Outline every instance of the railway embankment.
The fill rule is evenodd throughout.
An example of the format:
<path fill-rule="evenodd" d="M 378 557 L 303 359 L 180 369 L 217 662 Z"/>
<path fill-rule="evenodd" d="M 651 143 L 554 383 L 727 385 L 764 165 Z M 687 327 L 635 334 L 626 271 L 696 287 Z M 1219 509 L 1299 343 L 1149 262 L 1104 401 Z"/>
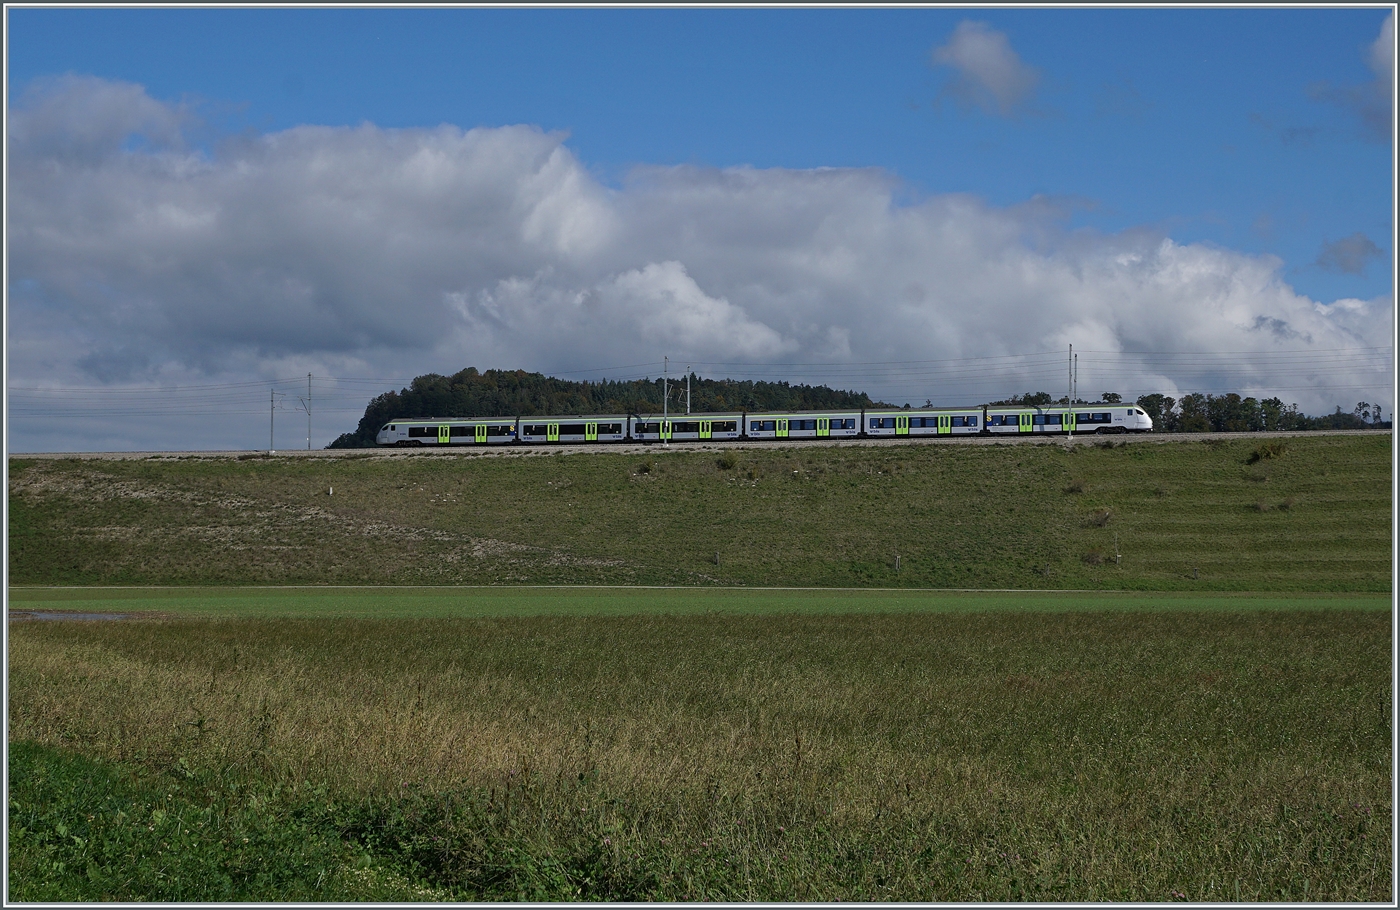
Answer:
<path fill-rule="evenodd" d="M 10 581 L 14 585 L 463 584 L 625 584 L 1114 590 L 1389 591 L 1391 582 L 1391 440 L 1389 432 L 1075 438 L 1034 441 L 634 446 L 540 449 L 538 458 L 342 450 L 332 457 L 255 453 L 10 457 Z"/>

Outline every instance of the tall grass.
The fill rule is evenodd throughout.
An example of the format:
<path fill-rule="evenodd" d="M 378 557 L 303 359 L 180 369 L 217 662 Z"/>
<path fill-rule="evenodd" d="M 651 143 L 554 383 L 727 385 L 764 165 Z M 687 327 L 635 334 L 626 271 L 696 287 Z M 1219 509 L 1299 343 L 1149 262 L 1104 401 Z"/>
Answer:
<path fill-rule="evenodd" d="M 61 887 L 96 896 L 167 895 L 154 872 L 62 876 L 51 864 L 85 870 L 98 844 L 157 834 L 173 862 L 195 850 L 244 870 L 207 894 L 261 894 L 254 871 L 318 900 L 372 892 L 459 898 L 817 900 L 1170 900 L 1385 900 L 1391 898 L 1389 617 L 1375 611 L 1249 613 L 552 617 L 480 620 L 352 621 L 247 620 L 15 625 L 10 632 L 11 737 L 33 744 L 29 768 L 10 766 L 22 806 L 11 811 L 11 870 L 27 870 L 23 895 Z M 55 768 L 76 755 L 114 769 L 141 769 L 129 800 L 145 815 L 120 822 L 99 798 L 64 797 L 66 814 L 42 811 L 32 768 Z M 244 831 L 250 805 L 304 834 L 308 846 L 291 869 L 274 849 L 247 854 L 201 833 L 181 842 L 152 813 Z"/>

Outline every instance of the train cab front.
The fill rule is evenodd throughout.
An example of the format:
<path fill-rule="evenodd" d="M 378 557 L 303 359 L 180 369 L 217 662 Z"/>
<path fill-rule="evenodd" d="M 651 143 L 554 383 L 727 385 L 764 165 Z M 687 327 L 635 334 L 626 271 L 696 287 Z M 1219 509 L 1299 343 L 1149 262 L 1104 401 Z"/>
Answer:
<path fill-rule="evenodd" d="M 377 434 L 376 439 L 376 443 L 381 446 L 396 445 L 406 439 L 406 427 L 397 423 L 390 423 L 384 425 Z"/>

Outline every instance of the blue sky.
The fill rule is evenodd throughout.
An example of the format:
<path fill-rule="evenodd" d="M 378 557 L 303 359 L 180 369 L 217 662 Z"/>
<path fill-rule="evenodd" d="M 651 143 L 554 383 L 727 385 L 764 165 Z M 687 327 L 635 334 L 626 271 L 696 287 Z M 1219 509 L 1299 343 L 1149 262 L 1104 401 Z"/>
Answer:
<path fill-rule="evenodd" d="M 901 212 L 946 211 L 965 193 L 981 215 L 1020 235 L 1018 252 L 1046 265 L 1148 238 L 1268 276 L 1310 306 L 1357 300 L 1370 308 L 1364 328 L 1348 323 L 1352 345 L 1390 325 L 1393 276 L 1391 74 L 1377 69 L 1375 51 L 1391 9 L 887 9 L 883 10 L 19 9 L 8 8 L 9 134 L 54 130 L 31 148 L 38 159 L 76 138 L 83 128 L 60 119 L 115 86 L 139 87 L 103 109 L 131 105 L 117 153 L 126 161 L 170 149 L 216 168 L 247 146 L 325 126 L 368 143 L 352 156 L 395 155 L 395 136 L 427 136 L 443 123 L 461 132 L 527 125 L 568 153 L 569 177 L 630 238 L 637 224 L 697 221 L 709 242 L 690 248 L 681 236 L 629 258 L 617 249 L 595 250 L 589 263 L 498 251 L 479 265 L 424 280 L 416 294 L 455 311 L 480 337 L 488 297 L 497 344 L 402 354 L 415 339 L 373 351 L 374 319 L 335 318 L 345 338 L 326 349 L 308 339 L 288 345 L 257 338 L 221 319 L 190 329 L 212 345 L 246 346 L 246 357 L 192 359 L 181 354 L 181 337 L 113 344 L 93 301 L 38 264 L 57 260 L 14 240 L 27 231 L 11 209 L 11 314 L 9 345 L 24 372 L 59 376 L 72 386 L 244 379 L 317 370 L 397 376 L 476 365 L 566 371 L 658 360 L 664 354 L 711 363 L 851 363 L 909 356 L 897 344 L 853 345 L 864 329 L 841 315 L 840 291 L 803 305 L 802 277 L 766 275 L 724 253 L 755 221 L 738 200 L 720 214 L 691 183 L 747 173 L 769 181 L 743 198 L 782 193 L 764 212 L 822 210 L 827 224 L 869 189 L 806 191 L 788 178 L 842 169 L 881 180 L 895 224 Z M 769 342 L 734 351 L 644 330 L 626 348 L 647 350 L 633 359 L 603 348 L 592 359 L 561 348 L 527 363 L 532 322 L 502 316 L 539 308 L 549 295 L 624 293 L 660 295 L 715 319 L 714 332 L 772 330 Z M 927 315 L 962 341 L 930 351 L 930 359 L 1036 352 L 1064 340 L 1043 333 L 992 353 L 972 329 Z M 176 287 L 99 265 L 103 255 L 90 252 L 108 302 L 128 296 L 145 306 Z M 1240 325 L 1290 325 L 1274 336 L 1324 339 L 1273 303 L 1239 303 Z M 59 333 L 56 311 L 93 335 L 93 350 L 59 365 L 40 335 Z M 911 305 L 957 309 L 959 301 L 939 298 L 931 275 L 900 280 Z M 1095 322 L 1082 344 L 1139 350 L 1146 342 Z M 343 278 L 268 265 L 314 296 Z M 177 181 L 137 186 L 111 172 L 127 203 L 175 190 Z M 970 278 L 965 295 L 1011 309 L 1035 298 L 1022 289 L 1014 302 Z M 518 156 L 546 155 L 551 142 L 498 132 Z M 1157 350 L 1196 349 L 1204 342 L 1189 333 L 1161 340 Z M 170 275 L 197 270 L 172 248 L 146 253 L 172 262 Z M 196 282 L 214 310 L 234 306 L 213 285 Z M 316 247 L 307 255 L 336 261 L 349 247 Z M 11 192 L 28 186 L 22 169 L 11 168 Z M 1248 381 L 1292 387 L 1263 370 Z M 1182 376 L 1170 392 L 1209 383 Z M 419 263 L 414 280 L 437 269 L 430 257 Z M 1094 321 L 1067 309 L 1062 322 Z M 11 371 L 11 386 L 38 383 Z M 423 318 L 447 331 L 437 310 Z M 485 362 L 493 349 L 513 362 Z"/>

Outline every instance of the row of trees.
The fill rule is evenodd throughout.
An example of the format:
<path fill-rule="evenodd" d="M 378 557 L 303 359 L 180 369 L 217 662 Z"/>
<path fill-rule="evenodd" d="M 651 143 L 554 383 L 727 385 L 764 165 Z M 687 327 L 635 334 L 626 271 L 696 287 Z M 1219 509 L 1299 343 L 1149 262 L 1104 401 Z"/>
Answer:
<path fill-rule="evenodd" d="M 569 381 L 523 371 L 479 370 L 470 367 L 452 376 L 428 374 L 415 378 L 407 389 L 382 394 L 371 401 L 355 432 L 340 435 L 329 448 L 372 447 L 379 428 L 395 418 L 462 417 L 500 417 L 578 414 L 650 414 L 662 411 L 663 380 L 601 381 Z M 1231 393 L 1219 396 L 1193 393 L 1177 399 L 1161 394 L 1142 395 L 1136 402 L 1152 419 L 1155 429 L 1164 432 L 1242 432 L 1272 430 L 1359 429 L 1391 428 L 1381 406 L 1359 401 L 1353 412 L 1310 417 L 1275 397 L 1260 400 Z M 703 379 L 691 373 L 691 409 L 697 412 L 736 410 L 803 410 L 892 406 L 861 393 L 835 390 L 828 387 L 765 382 Z M 989 404 L 1039 406 L 1069 403 L 1067 397 L 1055 399 L 1047 392 L 1028 392 Z M 672 411 L 685 411 L 685 376 L 670 382 Z M 1100 402 L 1122 403 L 1120 394 L 1102 392 Z"/>
<path fill-rule="evenodd" d="M 1169 396 L 1154 394 L 1140 397 L 1136 402 L 1153 420 L 1155 428 L 1167 432 L 1242 432 L 1276 430 L 1365 429 L 1390 428 L 1392 422 L 1385 420 L 1382 406 L 1360 401 L 1352 413 L 1345 413 L 1339 405 L 1333 414 L 1311 417 L 1300 412 L 1296 403 L 1286 405 L 1277 397 L 1258 400 L 1233 393 L 1219 396 L 1193 393 L 1185 395 L 1178 401 Z"/>
<path fill-rule="evenodd" d="M 1154 429 L 1163 432 L 1244 432 L 1277 430 L 1374 429 L 1391 428 L 1382 405 L 1361 401 L 1350 414 L 1338 406 L 1333 414 L 1311 417 L 1301 413 L 1296 403 L 1286 405 L 1277 397 L 1260 400 L 1231 393 L 1218 396 L 1207 393 L 1190 393 L 1179 400 L 1161 393 L 1140 396 L 1135 403 L 1153 420 Z M 1047 392 L 1026 392 L 990 404 L 1036 406 L 1067 405 L 1068 397 L 1054 398 Z M 1122 402 L 1122 395 L 1104 391 L 1098 401 L 1116 405 Z M 1075 405 L 1089 405 L 1087 401 L 1076 399 Z"/>
<path fill-rule="evenodd" d="M 1242 398 L 1233 391 L 1222 395 L 1193 392 L 1177 400 L 1169 395 L 1143 395 L 1136 403 L 1152 420 L 1152 426 L 1161 433 L 1255 433 L 1266 430 L 1389 430 L 1390 423 L 1382 406 L 1360 401 L 1350 415 L 1338 406 L 1336 412 L 1317 418 L 1298 411 L 1298 405 L 1285 405 L 1280 398 Z M 996 405 L 1024 405 L 1028 406 L 1067 405 L 1069 398 L 1051 398 L 1050 392 L 1028 392 L 992 403 Z M 1124 397 L 1115 392 L 1101 392 L 1098 399 L 1107 405 L 1119 405 Z M 1083 399 L 1075 399 L 1075 405 L 1090 405 Z"/>
<path fill-rule="evenodd" d="M 458 417 L 500 417 L 579 414 L 659 414 L 663 408 L 663 379 L 622 381 L 568 381 L 530 372 L 466 369 L 452 376 L 428 374 L 415 378 L 407 389 L 382 394 L 371 401 L 355 432 L 340 435 L 329 448 L 373 447 L 379 427 L 397 418 Z M 861 393 L 835 390 L 827 387 L 773 382 L 704 379 L 690 374 L 690 407 L 697 412 L 736 410 L 800 410 L 873 407 L 890 407 Z M 670 411 L 684 413 L 686 376 L 670 379 Z"/>

